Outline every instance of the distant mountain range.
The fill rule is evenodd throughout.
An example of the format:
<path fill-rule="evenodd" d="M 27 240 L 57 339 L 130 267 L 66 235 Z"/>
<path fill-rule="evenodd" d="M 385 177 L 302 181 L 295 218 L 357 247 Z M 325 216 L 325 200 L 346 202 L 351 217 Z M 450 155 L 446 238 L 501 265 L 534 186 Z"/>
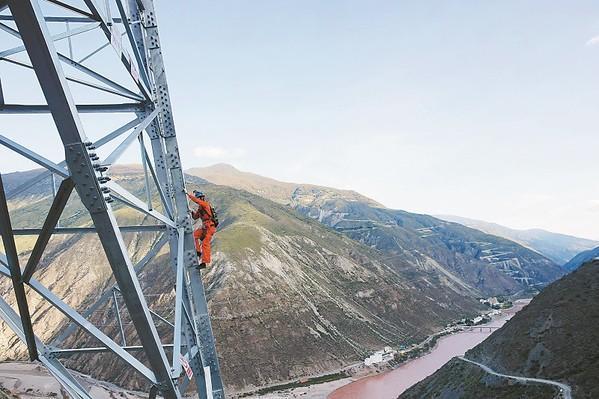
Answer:
<path fill-rule="evenodd" d="M 580 253 L 575 256 L 569 261 L 563 265 L 564 270 L 570 271 L 575 270 L 583 264 L 592 260 L 599 257 L 599 247 L 594 248 Z"/>
<path fill-rule="evenodd" d="M 599 398 L 599 335 L 596 330 L 599 320 L 599 260 L 586 264 L 547 287 L 500 329 L 476 347 L 466 353 L 466 358 L 479 362 L 502 374 L 539 378 L 565 383 L 572 388 L 572 397 L 578 399 Z M 401 395 L 400 399 L 423 398 L 495 398 L 499 399 L 518 398 L 540 399 L 561 397 L 553 386 L 537 384 L 523 385 L 507 379 L 490 375 L 477 366 L 455 358 L 436 372 Z"/>
<path fill-rule="evenodd" d="M 512 241 L 430 216 L 385 208 L 379 203 L 356 192 L 312 185 L 281 182 L 254 174 L 240 171 L 229 165 L 219 164 L 210 167 L 189 169 L 187 173 L 214 183 L 248 191 L 292 208 L 304 215 L 316 220 L 357 241 L 382 252 L 389 262 L 409 262 L 419 269 L 459 285 L 475 296 L 512 294 L 541 287 L 561 276 L 564 272 L 557 264 L 536 252 Z"/>
<path fill-rule="evenodd" d="M 436 215 L 437 218 L 457 223 L 494 235 L 508 239 L 534 250 L 552 260 L 559 265 L 563 265 L 569 261 L 575 256 L 582 252 L 599 246 L 599 241 L 576 237 L 552 232 L 540 229 L 532 229 L 522 230 L 512 229 L 498 224 L 452 215 Z"/>

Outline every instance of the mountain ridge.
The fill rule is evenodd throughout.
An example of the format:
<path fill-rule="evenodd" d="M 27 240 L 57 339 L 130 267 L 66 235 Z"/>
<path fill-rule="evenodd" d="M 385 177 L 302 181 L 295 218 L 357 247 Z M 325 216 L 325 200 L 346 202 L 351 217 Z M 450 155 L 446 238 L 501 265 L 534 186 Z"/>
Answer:
<path fill-rule="evenodd" d="M 553 232 L 538 228 L 526 229 L 514 229 L 495 223 L 453 215 L 435 215 L 441 219 L 458 223 L 494 235 L 514 241 L 539 253 L 549 258 L 558 264 L 563 265 L 580 252 L 594 248 L 599 246 L 599 241 Z"/>
<path fill-rule="evenodd" d="M 187 172 L 211 182 L 249 191 L 288 206 L 308 217 L 315 219 L 355 240 L 384 252 L 391 258 L 405 259 L 423 270 L 435 270 L 449 278 L 458 280 L 470 288 L 472 295 L 478 296 L 515 294 L 521 291 L 534 290 L 562 275 L 564 271 L 544 256 L 509 240 L 486 234 L 459 224 L 443 221 L 434 217 L 386 208 L 379 203 L 354 191 L 340 190 L 328 187 L 280 182 L 254 174 L 240 171 L 229 165 L 220 164 L 212 167 L 190 169 Z"/>

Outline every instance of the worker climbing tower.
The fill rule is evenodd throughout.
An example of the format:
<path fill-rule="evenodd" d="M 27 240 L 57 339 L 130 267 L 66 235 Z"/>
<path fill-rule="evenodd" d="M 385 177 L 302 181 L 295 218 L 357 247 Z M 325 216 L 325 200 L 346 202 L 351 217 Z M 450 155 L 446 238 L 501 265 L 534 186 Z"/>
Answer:
<path fill-rule="evenodd" d="M 28 133 L 47 143 L 54 143 L 64 148 L 64 160 L 53 162 L 19 141 L 0 135 L 0 144 L 46 169 L 16 187 L 5 189 L 0 175 L 0 229 L 5 254 L 0 254 L 0 276 L 12 280 L 11 298 L 0 298 L 0 317 L 27 346 L 30 358 L 41 362 L 73 398 L 93 398 L 60 361 L 68 356 L 102 352 L 111 353 L 151 384 L 150 397 L 181 398 L 193 377 L 199 398 L 225 398 L 202 279 L 198 271 L 185 185 L 153 0 L 0 0 L 0 62 L 34 73 L 45 101 L 38 104 L 10 104 L 11 93 L 1 87 L 10 77 L 0 75 L 0 114 L 21 117 L 25 127 L 34 114 L 50 114 L 54 125 L 45 130 L 32 125 Z M 75 308 L 35 278 L 48 241 L 56 234 L 97 234 L 112 272 L 113 286 L 97 296 L 96 302 L 84 308 Z M 145 265 L 164 247 L 169 251 L 169 264 L 163 267 L 174 275 L 176 283 L 171 322 L 149 307 L 138 277 Z M 12 225 L 7 199 L 45 180 L 53 179 L 53 200 L 41 227 L 22 229 Z M 115 298 L 118 293 L 138 337 L 139 345 L 129 346 L 122 340 L 109 336 L 90 321 L 90 314 Z M 44 342 L 38 337 L 29 307 L 33 292 L 70 320 L 51 342 Z M 145 194 L 133 193 L 111 178 L 111 168 L 135 143 L 144 170 Z M 124 232 L 159 234 L 151 249 L 137 264 L 133 264 L 123 237 Z M 58 222 L 74 190 L 93 222 L 86 226 L 61 226 Z M 126 206 L 145 214 L 145 222 L 138 225 L 119 226 L 113 205 Z M 17 235 L 31 235 L 36 243 L 22 268 L 14 240 Z M 83 347 L 71 339 L 77 327 L 101 344 L 96 347 Z M 104 121 L 122 120 L 128 117 L 118 128 L 97 133 L 105 126 Z M 169 323 L 171 342 L 159 333 L 158 322 Z M 58 132 L 50 141 L 41 136 Z M 114 322 L 121 323 L 118 306 Z M 16 300 L 18 313 L 8 302 Z M 153 199 L 151 192 L 158 193 L 159 200 Z"/>

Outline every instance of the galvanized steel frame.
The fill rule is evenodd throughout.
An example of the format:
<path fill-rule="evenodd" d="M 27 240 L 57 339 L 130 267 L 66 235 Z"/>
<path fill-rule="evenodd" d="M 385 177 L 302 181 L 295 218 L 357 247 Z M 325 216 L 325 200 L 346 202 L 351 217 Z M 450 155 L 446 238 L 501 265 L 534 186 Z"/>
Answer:
<path fill-rule="evenodd" d="M 65 150 L 65 161 L 56 163 L 1 135 L 0 144 L 48 169 L 11 192 L 13 196 L 45 178 L 59 176 L 63 178 L 43 226 L 38 229 L 13 229 L 0 176 L 0 228 L 8 255 L 0 254 L 0 275 L 12 278 L 20 315 L 16 314 L 4 299 L 0 297 L 0 316 L 28 347 L 31 359 L 39 359 L 73 398 L 90 398 L 89 394 L 57 359 L 71 354 L 110 351 L 152 383 L 151 397 L 160 394 L 166 398 L 180 398 L 190 382 L 183 372 L 182 362 L 188 362 L 194 373 L 197 393 L 201 399 L 225 398 L 202 279 L 196 269 L 197 261 L 183 173 L 179 153 L 153 0 L 109 0 L 119 12 L 117 17 L 111 17 L 110 8 L 103 10 L 92 0 L 83 0 L 88 9 L 80 9 L 63 1 L 47 0 L 72 14 L 61 16 L 47 16 L 37 0 L 0 0 L 0 11 L 8 6 L 10 15 L 0 15 L 0 21 L 15 22 L 17 30 L 1 22 L 0 30 L 22 40 L 24 45 L 0 50 L 0 59 L 35 71 L 47 104 L 31 105 L 0 103 L 0 114 L 51 113 Z M 34 275 L 52 234 L 96 233 L 100 239 L 116 281 L 115 285 L 100 296 L 97 302 L 79 313 L 37 280 Z M 176 281 L 174 324 L 149 309 L 136 274 L 169 242 L 169 262 Z M 45 345 L 35 334 L 28 308 L 25 286 L 29 287 L 66 316 L 71 322 L 51 344 Z M 111 165 L 137 140 L 144 172 L 146 198 L 140 199 L 107 177 Z M 130 89 L 84 65 L 85 61 L 112 43 L 124 39 L 128 41 L 133 57 L 119 47 L 119 61 L 129 74 L 136 89 Z M 135 113 L 134 119 L 92 144 L 87 139 L 78 114 L 85 113 Z M 133 268 L 122 237 L 124 231 L 165 231 L 165 235 L 155 241 L 152 250 Z M 90 215 L 95 227 L 58 227 L 58 221 L 74 188 Z M 116 310 L 115 318 L 119 325 L 119 344 L 96 328 L 88 319 L 93 312 L 112 298 Z M 71 94 L 68 81 L 132 100 L 128 103 L 76 104 Z M 118 226 L 110 204 L 114 198 L 154 218 L 160 224 L 139 226 Z M 105 41 L 79 61 L 74 61 L 71 38 L 98 28 L 104 33 Z M 104 345 L 96 348 L 58 348 L 75 329 L 76 324 Z M 14 236 L 36 233 L 38 240 L 22 273 L 14 245 Z M 142 345 L 126 346 L 116 293 L 120 294 Z M 92 150 L 124 135 L 124 139 L 109 156 L 100 162 Z M 153 317 L 173 328 L 174 342 L 168 345 L 161 341 Z M 94 79 L 93 83 L 65 75 L 61 62 Z M 158 191 L 164 215 L 153 208 L 150 192 L 150 176 Z M 47 23 L 66 23 L 66 31 L 53 36 L 48 31 Z M 54 40 L 69 40 L 69 56 L 57 52 Z M 31 65 L 8 57 L 21 51 L 27 51 Z M 145 365 L 129 352 L 144 352 L 149 366 Z M 149 138 L 152 157 L 144 146 L 143 134 Z M 167 359 L 165 348 L 173 349 L 173 359 Z M 82 23 L 87 25 L 72 29 L 68 23 Z M 114 27 L 123 25 L 124 34 Z"/>

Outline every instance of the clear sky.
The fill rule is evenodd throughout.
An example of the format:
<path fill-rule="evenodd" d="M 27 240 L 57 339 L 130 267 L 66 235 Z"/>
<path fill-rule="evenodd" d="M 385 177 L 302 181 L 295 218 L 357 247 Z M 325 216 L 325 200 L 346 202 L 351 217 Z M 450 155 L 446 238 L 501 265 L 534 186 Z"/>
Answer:
<path fill-rule="evenodd" d="M 343 1 L 339 0 L 265 1 L 157 1 L 160 28 L 184 168 L 227 162 L 239 168 L 286 181 L 304 182 L 354 189 L 390 207 L 431 214 L 452 214 L 486 220 L 517 228 L 539 227 L 559 232 L 599 239 L 599 132 L 599 4 L 595 1 Z M 5 172 L 30 167 L 6 152 L 0 149 L 0 171 Z M 12 117 L 1 122 L 0 130 L 19 128 Z M 60 160 L 61 153 L 49 153 L 50 158 Z"/>

